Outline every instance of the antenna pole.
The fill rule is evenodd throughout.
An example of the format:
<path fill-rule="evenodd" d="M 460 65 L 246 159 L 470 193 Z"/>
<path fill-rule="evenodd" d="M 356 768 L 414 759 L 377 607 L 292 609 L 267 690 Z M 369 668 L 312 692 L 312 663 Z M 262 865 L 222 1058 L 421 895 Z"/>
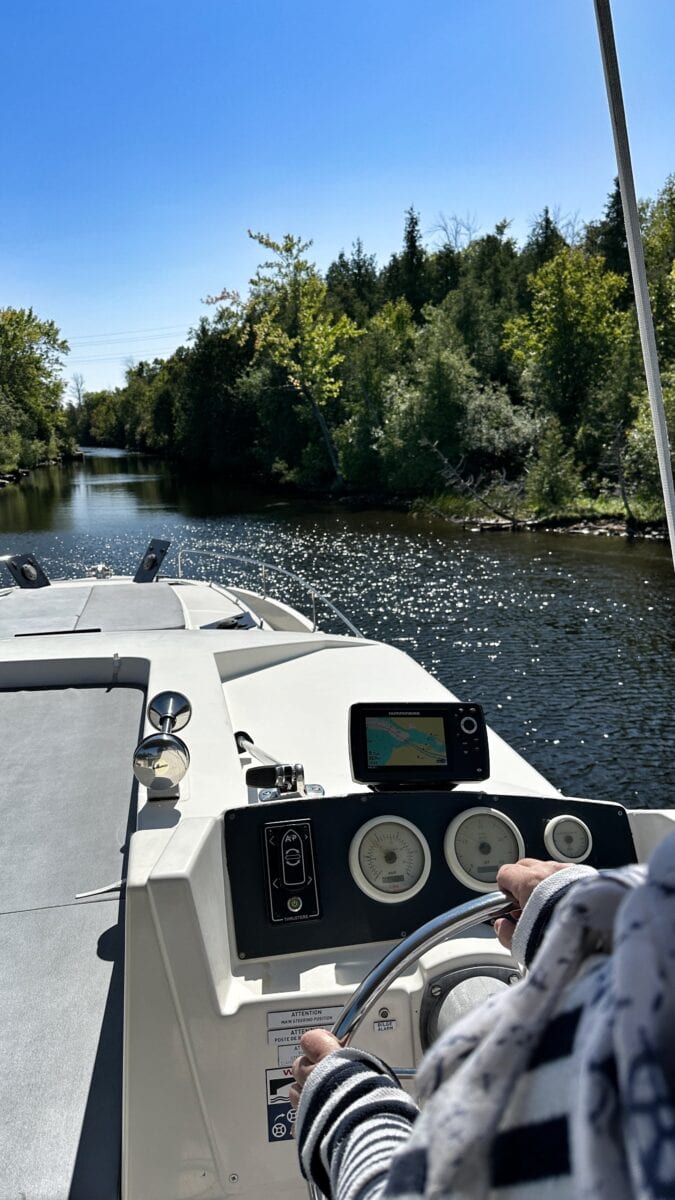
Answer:
<path fill-rule="evenodd" d="M 623 98 L 612 20 L 610 0 L 594 0 L 607 94 L 613 132 L 625 226 L 638 320 L 642 351 L 655 436 L 657 453 L 673 562 L 675 567 L 675 491 L 657 351 L 637 205 Z"/>

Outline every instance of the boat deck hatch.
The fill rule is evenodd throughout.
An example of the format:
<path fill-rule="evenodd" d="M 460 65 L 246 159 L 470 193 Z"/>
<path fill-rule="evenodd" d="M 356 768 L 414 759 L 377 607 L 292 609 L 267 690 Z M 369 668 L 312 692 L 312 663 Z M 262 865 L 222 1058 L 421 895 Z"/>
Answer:
<path fill-rule="evenodd" d="M 105 632 L 134 630 L 184 629 L 185 625 L 184 613 L 180 602 L 168 583 L 158 583 L 146 586 L 129 583 L 96 584 L 65 588 L 57 586 L 29 591 L 19 590 L 8 592 L 0 601 L 0 638 L 9 637 L 95 630 Z"/>

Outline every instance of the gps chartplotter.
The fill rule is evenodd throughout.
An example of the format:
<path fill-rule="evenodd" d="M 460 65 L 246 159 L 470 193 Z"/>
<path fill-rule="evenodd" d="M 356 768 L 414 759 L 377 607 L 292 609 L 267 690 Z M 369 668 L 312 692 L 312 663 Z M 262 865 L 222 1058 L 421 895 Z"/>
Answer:
<path fill-rule="evenodd" d="M 350 756 L 353 779 L 360 782 L 395 787 L 401 785 L 437 785 L 486 780 L 489 776 L 489 759 L 487 734 L 483 712 L 477 704 L 449 703 L 393 704 L 361 703 L 350 707 Z"/>

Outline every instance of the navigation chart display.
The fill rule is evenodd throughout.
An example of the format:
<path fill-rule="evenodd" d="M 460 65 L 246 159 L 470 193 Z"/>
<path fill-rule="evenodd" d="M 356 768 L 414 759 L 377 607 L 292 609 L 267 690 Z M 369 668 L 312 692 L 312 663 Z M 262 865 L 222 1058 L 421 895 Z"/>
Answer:
<path fill-rule="evenodd" d="M 389 705 L 370 703 L 354 704 L 350 710 L 350 755 L 353 778 L 360 782 L 392 786 L 443 786 L 451 783 L 485 780 L 489 777 L 489 759 L 487 733 L 483 713 L 479 705 L 455 702 Z"/>
<path fill-rule="evenodd" d="M 366 716 L 365 723 L 368 767 L 422 766 L 426 767 L 447 765 L 447 751 L 443 718 L 439 716 L 382 716 Z"/>

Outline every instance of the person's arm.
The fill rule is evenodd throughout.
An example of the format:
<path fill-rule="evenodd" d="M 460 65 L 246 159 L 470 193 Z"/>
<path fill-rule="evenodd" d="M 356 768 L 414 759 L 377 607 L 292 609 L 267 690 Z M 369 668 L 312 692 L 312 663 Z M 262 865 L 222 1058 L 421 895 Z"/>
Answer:
<path fill-rule="evenodd" d="M 298 1109 L 295 1129 L 302 1173 L 313 1180 L 323 1194 L 336 1200 L 348 1195 L 351 1200 L 376 1200 L 382 1193 L 392 1156 L 408 1139 L 418 1110 L 414 1102 L 402 1089 L 386 1064 L 364 1051 L 342 1047 L 328 1031 L 316 1029 L 304 1034 L 300 1044 L 305 1053 L 292 1064 L 296 1082 L 290 1094 Z"/>
<path fill-rule="evenodd" d="M 515 958 L 524 966 L 529 967 L 541 943 L 550 919 L 558 902 L 580 878 L 597 874 L 594 868 L 580 864 L 564 864 L 556 862 L 524 858 L 515 863 L 502 866 L 497 873 L 496 883 L 499 888 L 514 897 L 520 907 L 507 917 L 498 919 L 495 923 L 495 931 L 500 942 L 513 953 Z"/>

